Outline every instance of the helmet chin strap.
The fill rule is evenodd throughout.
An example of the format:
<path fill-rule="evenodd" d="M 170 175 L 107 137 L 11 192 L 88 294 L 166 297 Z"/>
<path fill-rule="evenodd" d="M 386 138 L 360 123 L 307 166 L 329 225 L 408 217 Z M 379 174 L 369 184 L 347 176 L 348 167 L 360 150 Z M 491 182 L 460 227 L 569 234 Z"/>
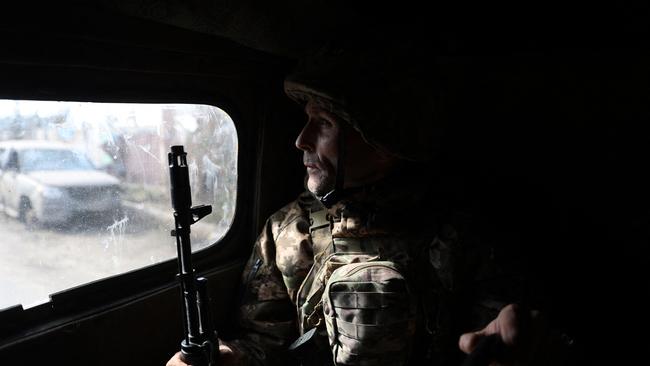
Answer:
<path fill-rule="evenodd" d="M 338 152 L 336 173 L 335 185 L 334 189 L 319 198 L 321 202 L 325 207 L 329 208 L 341 199 L 344 193 L 345 160 L 346 150 L 346 135 L 345 131 L 346 127 L 344 123 L 341 123 L 338 133 Z"/>

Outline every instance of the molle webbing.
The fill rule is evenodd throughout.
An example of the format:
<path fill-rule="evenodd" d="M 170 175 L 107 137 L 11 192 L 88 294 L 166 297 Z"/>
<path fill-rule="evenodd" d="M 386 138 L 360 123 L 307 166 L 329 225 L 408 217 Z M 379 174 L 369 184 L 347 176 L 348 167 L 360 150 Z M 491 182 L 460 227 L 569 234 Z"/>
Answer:
<path fill-rule="evenodd" d="M 309 210 L 310 224 L 310 233 L 312 237 L 314 256 L 330 254 L 321 253 L 325 250 L 331 249 L 331 252 L 342 253 L 378 253 L 379 249 L 375 238 L 359 237 L 332 238 L 332 228 L 334 224 L 334 218 L 330 215 L 326 209 L 319 205 L 315 205 Z"/>
<path fill-rule="evenodd" d="M 309 211 L 310 233 L 313 245 L 314 261 L 314 265 L 320 266 L 321 263 L 318 263 L 317 257 L 326 256 L 333 251 L 332 232 L 331 230 L 333 221 L 327 210 L 320 205 L 315 204 Z"/>
<path fill-rule="evenodd" d="M 343 292 L 345 293 L 338 292 L 330 295 L 330 298 L 333 306 L 340 308 L 359 309 L 379 309 L 396 305 L 396 301 L 399 301 L 399 297 L 395 296 L 398 293 L 392 292 L 382 292 L 384 293 L 368 292 L 363 293 L 355 292 L 351 293 Z"/>
<path fill-rule="evenodd" d="M 301 335 L 316 327 L 318 336 L 309 341 L 315 344 L 325 343 L 336 363 L 345 364 L 363 364 L 371 359 L 373 365 L 399 365 L 410 348 L 410 338 L 414 331 L 415 308 L 402 269 L 406 269 L 410 260 L 408 249 L 411 240 L 405 238 L 367 230 L 366 221 L 357 219 L 362 212 L 354 211 L 354 215 L 340 219 L 329 213 L 333 211 L 325 208 L 318 201 L 309 210 L 310 232 L 314 257 L 314 262 L 298 292 L 296 301 Z M 386 356 L 386 350 L 398 352 L 394 359 Z M 349 218 L 357 221 L 350 226 Z M 322 345 L 315 348 L 323 350 Z"/>
<path fill-rule="evenodd" d="M 317 230 L 324 230 L 330 227 L 331 224 L 330 217 L 326 209 L 316 207 L 312 207 L 309 212 L 310 214 L 310 234 Z"/>

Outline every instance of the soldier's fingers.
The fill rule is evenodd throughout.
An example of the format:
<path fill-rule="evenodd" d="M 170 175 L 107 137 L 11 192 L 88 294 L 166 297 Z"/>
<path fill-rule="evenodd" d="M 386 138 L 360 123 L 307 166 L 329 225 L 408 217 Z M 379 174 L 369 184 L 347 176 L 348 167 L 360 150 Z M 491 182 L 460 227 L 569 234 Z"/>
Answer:
<path fill-rule="evenodd" d="M 513 346 L 518 344 L 521 331 L 520 327 L 522 312 L 520 308 L 515 304 L 510 304 L 502 309 L 498 316 L 496 324 L 496 329 L 504 343 L 509 346 Z"/>
<path fill-rule="evenodd" d="M 190 366 L 183 362 L 181 356 L 181 352 L 177 352 L 167 363 L 166 366 Z"/>
<path fill-rule="evenodd" d="M 463 334 L 459 339 L 459 347 L 464 353 L 468 354 L 472 352 L 475 348 L 482 335 L 481 331 L 475 332 L 467 333 Z"/>
<path fill-rule="evenodd" d="M 463 352 L 468 354 L 473 351 L 479 341 L 483 337 L 497 333 L 499 333 L 499 324 L 498 318 L 493 320 L 484 328 L 480 330 L 463 334 L 459 339 L 459 347 Z"/>
<path fill-rule="evenodd" d="M 219 351 L 220 355 L 233 355 L 234 353 L 234 352 L 230 346 L 220 343 L 219 346 Z"/>

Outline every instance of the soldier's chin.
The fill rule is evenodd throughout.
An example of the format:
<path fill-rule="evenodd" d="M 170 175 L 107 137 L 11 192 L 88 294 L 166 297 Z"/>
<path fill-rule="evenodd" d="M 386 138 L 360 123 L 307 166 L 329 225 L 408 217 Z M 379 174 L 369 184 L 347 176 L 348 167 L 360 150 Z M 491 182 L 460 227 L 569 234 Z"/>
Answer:
<path fill-rule="evenodd" d="M 307 187 L 310 192 L 316 196 L 321 197 L 330 192 L 334 188 L 333 185 L 326 181 L 324 181 L 315 177 L 309 176 L 307 183 Z"/>

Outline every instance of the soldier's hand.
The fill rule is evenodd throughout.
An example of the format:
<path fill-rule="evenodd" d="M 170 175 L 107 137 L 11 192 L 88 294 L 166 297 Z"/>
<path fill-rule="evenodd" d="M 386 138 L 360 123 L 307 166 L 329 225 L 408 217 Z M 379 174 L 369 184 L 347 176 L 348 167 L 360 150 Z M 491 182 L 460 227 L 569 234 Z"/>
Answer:
<path fill-rule="evenodd" d="M 535 365 L 540 358 L 540 352 L 546 352 L 540 347 L 541 341 L 546 335 L 546 325 L 539 312 L 524 309 L 513 303 L 503 308 L 495 319 L 490 322 L 486 327 L 478 331 L 463 334 L 459 340 L 459 346 L 462 351 L 468 354 L 474 350 L 483 338 L 496 334 L 500 340 L 501 347 L 494 347 L 498 350 L 490 358 L 493 365 Z"/>
<path fill-rule="evenodd" d="M 218 365 L 221 366 L 237 365 L 239 360 L 236 354 L 231 347 L 220 342 L 219 347 L 219 356 Z M 183 361 L 181 352 L 178 352 L 167 362 L 166 366 L 188 366 L 188 364 Z"/>
<path fill-rule="evenodd" d="M 177 352 L 167 363 L 166 366 L 187 366 L 187 364 L 186 363 L 182 361 L 181 354 L 181 352 Z"/>

